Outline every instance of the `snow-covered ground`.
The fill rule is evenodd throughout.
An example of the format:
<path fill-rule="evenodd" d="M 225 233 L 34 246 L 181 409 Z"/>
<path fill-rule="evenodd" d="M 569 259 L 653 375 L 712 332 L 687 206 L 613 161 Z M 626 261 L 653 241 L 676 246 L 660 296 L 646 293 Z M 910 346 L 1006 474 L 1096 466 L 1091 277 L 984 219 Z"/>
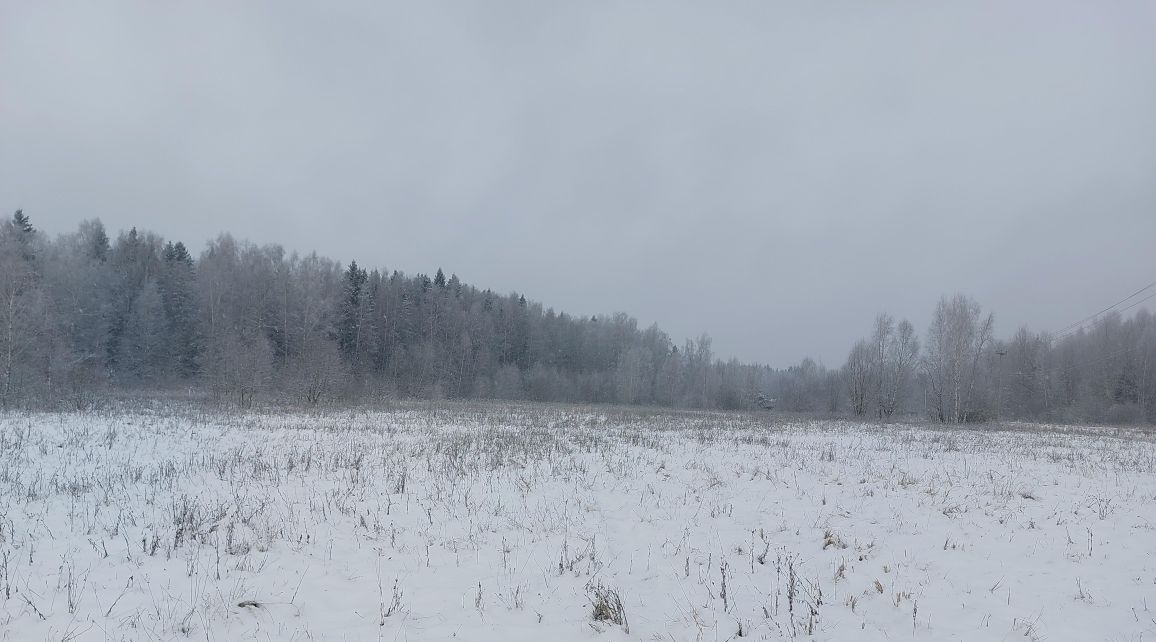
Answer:
<path fill-rule="evenodd" d="M 0 640 L 45 640 L 628 640 L 818 639 L 825 640 L 1156 640 L 1156 446 L 1151 435 L 1102 429 L 942 429 L 829 422 L 785 423 L 753 416 L 716 413 L 643 413 L 591 407 L 407 406 L 388 412 L 210 414 L 176 407 L 108 413 L 0 415 Z"/>

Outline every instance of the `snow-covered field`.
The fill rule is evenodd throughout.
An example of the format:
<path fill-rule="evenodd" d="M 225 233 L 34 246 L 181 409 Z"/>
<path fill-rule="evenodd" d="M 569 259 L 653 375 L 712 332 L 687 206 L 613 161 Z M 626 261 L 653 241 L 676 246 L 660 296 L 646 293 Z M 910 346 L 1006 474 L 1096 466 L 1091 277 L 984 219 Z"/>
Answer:
<path fill-rule="evenodd" d="M 748 415 L 669 413 L 520 405 L 414 405 L 381 412 L 212 414 L 173 406 L 108 413 L 0 415 L 0 640 L 627 640 L 817 639 L 828 640 L 1156 640 L 1156 445 L 1151 434 L 1100 429 L 941 429 L 828 422 L 785 422 Z"/>

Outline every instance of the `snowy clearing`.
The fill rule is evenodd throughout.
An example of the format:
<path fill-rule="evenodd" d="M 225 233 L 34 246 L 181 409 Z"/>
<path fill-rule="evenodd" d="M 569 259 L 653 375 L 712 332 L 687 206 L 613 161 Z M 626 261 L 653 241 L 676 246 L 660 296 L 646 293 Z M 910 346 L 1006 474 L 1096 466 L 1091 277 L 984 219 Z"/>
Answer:
<path fill-rule="evenodd" d="M 647 413 L 616 409 L 497 405 L 401 406 L 393 411 L 226 415 L 163 407 L 106 413 L 0 415 L 0 639 L 7 640 L 717 640 L 1156 640 L 1156 445 L 1151 434 L 1103 429 L 947 429 L 774 419 L 721 413 Z"/>

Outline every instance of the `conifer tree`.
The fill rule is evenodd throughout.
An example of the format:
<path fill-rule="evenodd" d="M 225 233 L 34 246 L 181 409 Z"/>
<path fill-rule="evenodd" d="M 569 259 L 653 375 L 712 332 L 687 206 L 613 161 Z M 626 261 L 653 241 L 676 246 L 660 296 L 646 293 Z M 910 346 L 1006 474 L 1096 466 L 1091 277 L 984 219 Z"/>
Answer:
<path fill-rule="evenodd" d="M 196 373 L 198 352 L 196 337 L 196 311 L 194 289 L 195 276 L 193 260 L 183 243 L 168 242 L 164 247 L 158 283 L 165 318 L 164 349 L 169 362 L 166 369 L 184 379 Z"/>
<path fill-rule="evenodd" d="M 362 289 L 368 278 L 367 272 L 363 269 L 359 268 L 356 261 L 352 261 L 344 274 L 344 296 L 339 313 L 338 344 L 344 357 L 350 362 L 354 360 L 359 342 L 360 328 L 360 311 L 362 296 Z"/>

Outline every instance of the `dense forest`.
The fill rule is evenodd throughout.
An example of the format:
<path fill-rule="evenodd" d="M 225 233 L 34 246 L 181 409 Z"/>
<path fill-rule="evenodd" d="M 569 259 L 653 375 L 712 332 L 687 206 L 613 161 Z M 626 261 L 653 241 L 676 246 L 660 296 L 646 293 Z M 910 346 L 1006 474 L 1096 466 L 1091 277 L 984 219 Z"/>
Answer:
<path fill-rule="evenodd" d="M 715 359 L 708 335 L 678 345 L 657 326 L 642 328 L 628 315 L 577 317 L 548 308 L 517 293 L 501 294 L 471 286 L 439 269 L 432 277 L 363 267 L 219 236 L 195 258 L 184 245 L 135 228 L 111 238 L 99 220 L 84 221 L 76 231 L 50 239 L 22 211 L 0 224 L 0 402 L 5 407 L 70 404 L 79 407 L 113 391 L 185 391 L 248 407 L 259 400 L 313 404 L 389 397 L 522 399 L 544 401 L 640 404 L 691 408 L 766 409 L 889 417 L 919 413 L 949 423 L 1009 417 L 1044 420 L 1137 422 L 1156 419 L 1156 323 L 1145 309 L 1128 318 L 1114 311 L 1056 337 L 1023 329 L 1004 342 L 993 338 L 993 318 L 965 296 L 942 299 L 922 340 L 912 325 L 881 314 L 870 336 L 855 344 L 844 367 L 830 370 L 810 359 L 786 369 Z"/>

